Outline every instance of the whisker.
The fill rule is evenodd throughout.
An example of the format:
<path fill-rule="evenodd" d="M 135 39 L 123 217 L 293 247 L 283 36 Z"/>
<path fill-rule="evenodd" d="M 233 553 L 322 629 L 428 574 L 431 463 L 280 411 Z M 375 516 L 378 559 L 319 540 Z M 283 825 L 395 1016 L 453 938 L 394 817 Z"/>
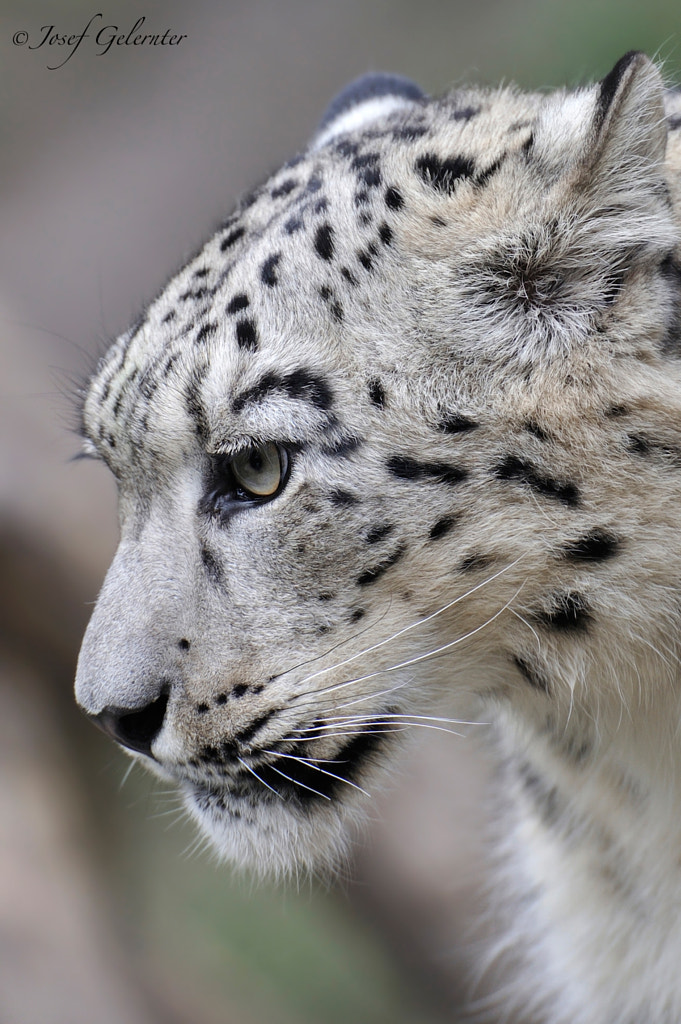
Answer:
<path fill-rule="evenodd" d="M 361 716 L 362 720 L 368 721 L 374 719 L 399 719 L 403 721 L 407 724 L 411 724 L 415 721 L 423 721 L 465 726 L 486 725 L 490 724 L 477 721 L 468 721 L 436 716 L 432 716 L 412 715 L 408 713 L 396 713 L 388 712 L 383 714 L 378 713 L 371 715 Z M 339 716 L 334 718 L 327 718 L 326 721 L 333 722 L 340 722 L 346 719 L 352 721 L 359 720 L 360 716 Z"/>
<path fill-rule="evenodd" d="M 124 773 L 119 785 L 119 792 L 123 789 L 137 763 L 135 760 L 131 760 Z"/>
<path fill-rule="evenodd" d="M 492 582 L 500 576 L 515 567 L 523 556 L 519 556 L 518 558 L 447 604 L 426 616 L 404 627 L 385 639 L 351 656 L 345 660 L 323 669 L 304 678 L 298 685 L 302 685 L 328 672 L 337 670 L 381 648 L 414 629 L 427 623 L 469 597 L 478 590 Z M 518 591 L 512 600 L 517 596 Z"/>
<path fill-rule="evenodd" d="M 273 754 L 280 757 L 286 757 L 299 762 L 324 774 L 348 785 L 362 793 L 371 799 L 371 794 L 358 785 L 345 778 L 327 770 L 321 768 L 315 763 L 317 759 L 311 759 L 288 754 L 285 755 L 270 751 L 262 751 L 265 753 Z M 342 764 L 346 763 L 341 760 L 338 760 L 332 763 Z"/>
<path fill-rule="evenodd" d="M 280 678 L 297 670 L 309 664 L 313 664 L 332 653 L 339 648 L 363 635 L 364 633 L 378 625 L 386 616 L 389 612 L 392 604 L 392 595 L 387 606 L 374 622 L 369 622 L 360 629 L 344 639 L 327 648 L 315 656 L 308 658 L 278 673 L 276 678 Z"/>
<path fill-rule="evenodd" d="M 334 739 L 361 736 L 366 736 L 367 730 L 358 730 L 353 727 L 347 731 L 339 731 L 324 733 L 324 735 L 310 736 L 292 734 L 289 738 L 298 742 L 317 742 L 321 739 Z M 406 726 L 394 726 L 389 723 L 384 724 L 388 727 L 383 729 L 371 728 L 371 735 L 378 735 L 401 732 L 405 730 Z M 376 723 L 380 725 L 384 723 Z"/>
<path fill-rule="evenodd" d="M 238 762 L 245 768 L 264 786 L 271 791 L 281 799 L 283 800 L 282 795 L 259 776 L 252 767 L 247 764 L 241 757 L 237 757 Z"/>
<path fill-rule="evenodd" d="M 429 659 L 451 649 L 475 635 L 488 626 L 506 611 L 524 587 L 524 582 L 506 603 L 493 615 L 480 625 L 452 641 L 424 654 L 418 655 L 401 662 L 366 674 L 341 683 L 331 685 L 318 691 L 312 691 L 316 697 L 359 683 L 367 681 L 380 675 L 399 670 Z M 380 644 L 367 650 L 366 654 L 384 644 Z M 335 667 L 340 667 L 348 662 L 344 662 Z M 412 627 L 405 627 L 403 632 Z M 319 672 L 314 675 L 323 674 Z"/>
<path fill-rule="evenodd" d="M 272 764 L 268 766 L 278 774 L 292 783 L 330 802 L 331 802 L 331 797 L 318 791 L 311 787 L 287 775 Z"/>

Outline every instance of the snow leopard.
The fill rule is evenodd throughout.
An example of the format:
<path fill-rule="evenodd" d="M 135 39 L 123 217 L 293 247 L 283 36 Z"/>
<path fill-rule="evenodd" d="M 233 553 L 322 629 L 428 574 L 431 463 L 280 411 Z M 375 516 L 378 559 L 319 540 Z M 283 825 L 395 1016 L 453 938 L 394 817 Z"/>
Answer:
<path fill-rule="evenodd" d="M 492 952 L 514 958 L 498 1007 L 542 1024 L 674 1024 L 681 1020 L 681 283 L 681 95 L 643 53 L 630 52 L 597 84 L 530 94 L 513 87 L 461 88 L 435 99 L 401 76 L 370 74 L 353 83 L 334 100 L 308 147 L 247 196 L 102 359 L 82 393 L 83 453 L 103 459 L 119 482 L 120 542 L 86 632 L 77 668 L 76 699 L 95 724 L 181 793 L 191 816 L 224 858 L 274 875 L 338 864 L 374 790 L 404 755 L 411 726 L 435 724 L 459 696 L 488 727 L 495 764 L 497 885 L 510 912 Z"/>

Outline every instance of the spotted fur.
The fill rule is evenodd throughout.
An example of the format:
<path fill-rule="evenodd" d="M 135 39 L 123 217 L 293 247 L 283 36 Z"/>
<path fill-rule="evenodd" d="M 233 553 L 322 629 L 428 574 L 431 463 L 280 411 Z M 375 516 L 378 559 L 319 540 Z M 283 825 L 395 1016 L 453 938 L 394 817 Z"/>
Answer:
<path fill-rule="evenodd" d="M 678 637 L 681 626 L 681 93 L 664 90 L 658 70 L 641 54 L 629 54 L 597 85 L 548 95 L 471 88 L 430 100 L 404 79 L 369 75 L 336 99 L 310 147 L 252 193 L 105 356 L 84 394 L 83 428 L 87 449 L 108 462 L 120 486 L 121 542 L 87 631 L 78 667 L 77 699 L 99 725 L 182 791 L 190 812 L 224 857 L 274 873 L 335 863 L 389 765 L 399 760 L 406 732 L 459 693 L 478 695 L 482 720 L 493 721 L 499 762 L 499 877 L 511 910 L 493 951 L 510 959 L 503 1013 L 550 1024 L 676 1024 L 681 1017 L 681 814 L 681 684 Z M 263 497 L 236 482 L 237 459 L 268 446 L 280 461 L 278 479 Z"/>

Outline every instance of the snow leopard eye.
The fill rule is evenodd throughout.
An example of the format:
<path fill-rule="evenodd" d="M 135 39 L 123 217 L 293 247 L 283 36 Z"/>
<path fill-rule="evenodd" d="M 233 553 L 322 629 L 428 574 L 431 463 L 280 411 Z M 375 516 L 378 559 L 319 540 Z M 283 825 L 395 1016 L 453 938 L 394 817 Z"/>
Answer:
<path fill-rule="evenodd" d="M 219 455 L 213 457 L 206 494 L 199 507 L 201 512 L 226 522 L 234 513 L 250 506 L 269 502 L 278 495 L 286 483 L 290 470 L 290 460 L 286 450 L 272 441 L 249 446 L 231 456 Z"/>
<path fill-rule="evenodd" d="M 285 479 L 288 461 L 285 451 L 273 442 L 268 442 L 261 445 L 255 445 L 244 449 L 232 458 L 230 466 L 236 486 L 234 495 L 236 499 L 260 501 L 270 499 L 277 494 Z"/>

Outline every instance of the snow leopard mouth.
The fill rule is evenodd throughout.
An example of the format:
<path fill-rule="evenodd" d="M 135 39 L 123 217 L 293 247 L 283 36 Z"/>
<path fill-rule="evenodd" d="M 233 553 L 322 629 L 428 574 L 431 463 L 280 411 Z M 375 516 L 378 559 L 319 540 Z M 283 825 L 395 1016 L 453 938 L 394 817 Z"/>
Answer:
<path fill-rule="evenodd" d="M 332 757 L 317 757 L 306 748 L 302 742 L 288 746 L 285 751 L 276 751 L 277 743 L 272 743 L 267 751 L 261 751 L 254 755 L 239 757 L 237 771 L 217 783 L 214 779 L 205 782 L 193 780 L 187 783 L 190 796 L 201 810 L 222 812 L 238 816 L 235 812 L 242 806 L 282 801 L 299 809 L 307 809 L 321 802 L 332 802 L 341 797 L 344 791 L 353 790 L 367 794 L 359 782 L 367 765 L 379 754 L 386 741 L 387 734 L 396 730 L 391 721 L 369 724 L 360 731 L 349 736 Z"/>

